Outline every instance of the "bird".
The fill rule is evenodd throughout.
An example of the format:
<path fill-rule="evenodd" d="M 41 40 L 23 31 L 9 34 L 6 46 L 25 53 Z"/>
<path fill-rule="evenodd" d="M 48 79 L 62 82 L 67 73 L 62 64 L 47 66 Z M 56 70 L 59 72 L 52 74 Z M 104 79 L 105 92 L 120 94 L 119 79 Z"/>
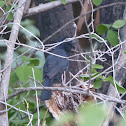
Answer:
<path fill-rule="evenodd" d="M 54 82 L 56 81 L 60 81 L 61 79 L 61 77 L 65 70 L 66 72 L 68 69 L 69 64 L 69 60 L 66 58 L 64 58 L 56 56 L 57 54 L 58 55 L 65 57 L 69 57 L 70 55 L 71 50 L 75 41 L 71 41 L 69 42 L 65 42 L 57 46 L 51 53 L 56 54 L 56 55 L 54 55 L 49 54 L 46 59 L 43 69 L 43 75 L 44 81 L 43 86 L 48 87 L 52 87 Z M 40 99 L 43 101 L 48 100 L 51 98 L 52 92 L 53 91 L 47 90 L 43 90 L 41 93 Z"/>

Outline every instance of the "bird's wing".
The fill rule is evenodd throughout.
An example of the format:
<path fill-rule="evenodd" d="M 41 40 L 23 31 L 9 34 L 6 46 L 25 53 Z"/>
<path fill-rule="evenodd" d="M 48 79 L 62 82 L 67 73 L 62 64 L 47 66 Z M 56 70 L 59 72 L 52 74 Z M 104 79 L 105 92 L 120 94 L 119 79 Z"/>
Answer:
<path fill-rule="evenodd" d="M 46 63 L 45 63 L 43 71 L 44 75 L 45 77 L 45 75 L 49 77 L 51 79 L 58 74 L 63 74 L 63 72 L 67 69 L 69 62 L 67 59 L 59 57 L 53 55 L 49 55 L 46 60 Z M 65 51 L 61 49 L 57 50 L 55 50 L 57 51 L 53 53 L 60 55 L 67 57 L 65 56 L 67 56 Z"/>

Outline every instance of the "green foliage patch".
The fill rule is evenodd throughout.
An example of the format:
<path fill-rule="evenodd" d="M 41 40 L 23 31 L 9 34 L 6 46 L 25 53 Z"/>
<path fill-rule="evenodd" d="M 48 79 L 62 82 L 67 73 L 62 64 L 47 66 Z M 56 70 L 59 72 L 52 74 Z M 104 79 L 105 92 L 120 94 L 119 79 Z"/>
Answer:
<path fill-rule="evenodd" d="M 111 25 L 109 24 L 99 24 L 96 29 L 96 32 L 100 35 L 104 35 L 105 34 L 107 39 L 108 39 L 109 42 L 111 46 L 117 46 L 115 45 L 119 44 L 118 33 L 117 29 L 118 30 L 124 26 L 125 25 L 125 21 L 123 20 L 118 20 L 116 21 Z"/>
<path fill-rule="evenodd" d="M 97 6 L 99 6 L 102 2 L 104 0 L 93 0 L 93 3 Z"/>

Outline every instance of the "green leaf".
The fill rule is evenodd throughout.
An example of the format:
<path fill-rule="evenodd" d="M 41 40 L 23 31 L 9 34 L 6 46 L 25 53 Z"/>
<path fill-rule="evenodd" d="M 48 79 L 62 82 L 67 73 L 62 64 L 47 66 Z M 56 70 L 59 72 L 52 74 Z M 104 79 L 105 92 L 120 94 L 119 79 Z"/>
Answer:
<path fill-rule="evenodd" d="M 96 81 L 94 83 L 94 88 L 97 89 L 101 88 L 102 84 L 102 80 L 100 79 L 96 79 Z"/>
<path fill-rule="evenodd" d="M 122 87 L 119 83 L 118 84 L 116 80 L 117 91 L 118 90 L 120 94 L 122 94 L 126 92 L 126 89 Z"/>
<path fill-rule="evenodd" d="M 14 4 L 10 2 L 8 5 L 9 6 L 14 9 L 18 8 L 18 4 L 14 5 Z"/>
<path fill-rule="evenodd" d="M 126 92 L 126 89 L 121 86 L 117 81 L 115 81 L 117 88 L 118 91 L 120 91 L 118 92 L 122 94 Z M 109 82 L 114 86 L 115 86 L 113 81 L 113 77 L 111 76 L 106 77 L 108 78 L 103 79 L 104 82 L 108 81 Z"/>
<path fill-rule="evenodd" d="M 122 118 L 120 122 L 119 121 L 119 125 L 116 126 L 126 126 L 126 120 Z M 125 115 L 126 117 L 126 114 Z"/>
<path fill-rule="evenodd" d="M 8 0 L 6 0 L 6 3 L 10 1 Z M 0 0 L 0 1 L 1 1 L 2 0 Z"/>
<path fill-rule="evenodd" d="M 118 33 L 114 31 L 110 30 L 108 30 L 107 34 L 107 38 L 110 43 L 112 46 L 117 46 L 115 45 L 119 44 L 118 35 Z"/>
<path fill-rule="evenodd" d="M 44 119 L 44 117 L 46 113 L 47 110 L 44 110 L 40 112 L 40 119 Z M 33 119 L 38 119 L 38 113 L 37 112 L 33 115 Z M 47 113 L 46 118 L 48 118 L 50 116 L 49 113 Z"/>
<path fill-rule="evenodd" d="M 34 22 L 35 24 L 34 20 L 26 19 L 22 21 L 21 24 L 22 25 L 29 31 L 35 35 L 39 37 L 40 36 L 40 32 L 39 32 L 38 28 L 35 27 Z M 20 29 L 20 32 L 31 38 L 33 38 L 33 36 L 32 36 L 26 31 L 22 29 Z"/>
<path fill-rule="evenodd" d="M 12 73 L 11 71 L 10 79 L 9 83 L 12 84 L 13 84 L 20 79 L 18 78 L 15 71 L 13 71 Z"/>
<path fill-rule="evenodd" d="M 107 27 L 103 24 L 99 24 L 96 29 L 96 31 L 99 35 L 103 35 L 108 29 L 108 27 Z"/>
<path fill-rule="evenodd" d="M 6 48 L 6 45 L 4 41 L 3 43 L 1 39 L 3 38 L 0 39 L 1 43 L 0 41 L 0 47 L 4 48 L 5 46 Z"/>
<path fill-rule="evenodd" d="M 24 120 L 14 119 L 16 120 L 11 120 L 12 123 L 16 125 L 14 126 L 26 124 L 28 123 L 28 120 Z"/>
<path fill-rule="evenodd" d="M 2 16 L 2 12 L 0 12 L 0 18 Z"/>
<path fill-rule="evenodd" d="M 34 95 L 32 94 L 30 94 L 30 97 L 32 98 L 27 98 L 27 102 L 29 102 L 29 108 L 33 107 L 34 109 L 34 105 L 36 108 L 37 104 L 36 106 L 36 101 L 33 96 L 35 95 L 35 93 L 34 91 L 31 93 L 34 93 Z M 32 105 L 32 106 L 31 107 L 31 105 Z"/>
<path fill-rule="evenodd" d="M 126 51 L 122 52 L 125 54 L 126 54 Z"/>
<path fill-rule="evenodd" d="M 61 1 L 64 5 L 67 4 L 66 0 L 61 0 Z"/>
<path fill-rule="evenodd" d="M 111 76 L 106 77 L 108 78 L 103 78 L 103 81 L 106 82 L 107 81 L 113 84 L 114 84 L 113 81 L 113 77 Z"/>
<path fill-rule="evenodd" d="M 102 41 L 102 39 L 94 34 L 92 34 L 91 37 L 94 38 L 98 39 L 98 40 Z"/>
<path fill-rule="evenodd" d="M 103 66 L 98 64 L 94 64 L 93 67 L 93 68 L 98 69 L 103 69 L 104 67 Z"/>
<path fill-rule="evenodd" d="M 9 7 L 8 5 L 5 10 L 6 14 L 11 8 L 10 5 Z"/>
<path fill-rule="evenodd" d="M 7 17 L 7 20 L 10 20 L 8 21 L 13 20 L 13 15 L 14 15 L 11 11 Z"/>
<path fill-rule="evenodd" d="M 24 62 L 28 62 L 28 61 L 35 66 L 38 66 L 39 64 L 39 59 L 37 58 L 31 58 L 23 56 L 21 57 Z"/>
<path fill-rule="evenodd" d="M 11 11 L 7 16 L 7 20 L 12 20 L 13 19 L 13 15 L 14 15 Z M 8 5 L 5 10 L 6 14 L 11 8 L 10 5 L 9 7 Z"/>
<path fill-rule="evenodd" d="M 118 29 L 122 28 L 125 24 L 125 21 L 123 20 L 118 20 L 114 22 L 112 26 L 113 28 Z"/>
<path fill-rule="evenodd" d="M 56 120 L 54 121 L 52 126 L 65 126 L 63 125 L 67 123 L 65 122 L 72 122 L 73 121 L 74 122 L 75 121 L 75 117 L 73 113 L 69 112 L 62 114 L 59 120 Z"/>
<path fill-rule="evenodd" d="M 34 69 L 35 77 L 35 79 L 41 82 L 42 82 L 42 71 L 38 70 L 40 69 L 34 68 L 36 67 L 21 65 L 23 66 L 19 66 L 15 71 L 19 79 L 23 82 L 27 82 L 29 80 L 29 76 L 33 77 L 32 68 Z"/>
<path fill-rule="evenodd" d="M 106 116 L 106 111 L 105 107 L 101 106 L 103 105 L 98 105 L 86 104 L 88 105 L 83 105 L 85 106 L 81 108 L 79 112 L 78 119 L 78 126 L 101 126 Z"/>
<path fill-rule="evenodd" d="M 80 75 L 80 79 L 81 78 L 84 80 L 89 80 L 90 75 L 88 74 L 84 74 Z M 96 76 L 97 74 L 98 73 L 93 73 L 92 76 Z"/>
<path fill-rule="evenodd" d="M 30 31 L 31 33 L 37 36 L 38 38 L 40 36 L 40 32 L 39 32 L 38 28 L 37 28 L 33 25 L 26 25 L 25 28 L 29 31 L 29 32 L 28 33 L 26 30 L 20 29 L 20 31 L 22 34 L 26 34 L 24 35 L 28 37 L 31 39 L 35 38 L 33 37 L 35 36 L 33 36 L 29 33 Z M 29 21 L 29 23 L 30 23 L 30 22 Z"/>
<path fill-rule="evenodd" d="M 14 88 L 10 87 L 8 89 L 8 94 L 9 96 L 12 92 L 13 94 L 13 89 Z"/>
<path fill-rule="evenodd" d="M 77 124 L 75 125 L 80 126 L 101 126 L 103 123 L 106 116 L 107 110 L 108 109 L 104 106 L 100 104 L 96 105 L 97 104 L 85 104 L 83 105 L 82 105 L 78 113 L 80 114 L 77 114 L 69 112 L 65 113 L 62 115 L 61 116 L 59 120 L 55 120 L 53 124 L 51 125 L 54 126 L 63 126 L 68 123 L 69 124 L 71 123 L 72 125 L 72 122 L 77 122 Z"/>
<path fill-rule="evenodd" d="M 103 25 L 108 29 L 113 25 L 110 24 L 101 24 Z"/>
<path fill-rule="evenodd" d="M 25 27 L 31 25 L 33 25 L 35 23 L 34 20 L 26 19 L 22 21 L 21 24 L 21 25 Z"/>
<path fill-rule="evenodd" d="M 97 6 L 99 6 L 102 2 L 104 0 L 93 0 L 93 3 Z"/>
<path fill-rule="evenodd" d="M 86 81 L 87 80 L 89 80 L 90 75 L 88 74 L 83 74 L 85 75 L 80 75 L 80 79 L 81 78 Z M 92 73 L 91 78 L 92 78 L 98 75 L 99 74 L 101 73 L 99 72 L 95 72 L 97 73 Z M 100 77 L 101 79 L 101 76 Z"/>
<path fill-rule="evenodd" d="M 5 4 L 5 2 L 4 1 L 0 1 L 0 7 L 2 8 Z"/>
<path fill-rule="evenodd" d="M 24 27 L 29 31 L 35 35 L 39 37 L 40 36 L 40 32 L 39 32 L 38 28 L 35 27 L 35 25 L 31 25 Z M 26 35 L 27 35 L 31 38 L 34 37 L 32 36 L 26 31 L 24 31 Z"/>

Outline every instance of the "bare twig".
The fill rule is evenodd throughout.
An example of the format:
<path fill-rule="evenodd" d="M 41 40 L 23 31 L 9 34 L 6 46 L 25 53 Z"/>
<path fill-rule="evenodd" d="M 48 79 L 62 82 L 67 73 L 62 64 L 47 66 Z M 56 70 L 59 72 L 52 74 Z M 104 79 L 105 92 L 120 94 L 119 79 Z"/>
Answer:
<path fill-rule="evenodd" d="M 44 118 L 42 124 L 42 126 L 46 126 L 44 124 L 46 123 L 46 119 L 45 121 L 48 111 L 49 111 L 49 108 L 47 108 Z"/>
<path fill-rule="evenodd" d="M 43 12 L 54 8 L 59 6 L 63 5 L 62 2 L 58 1 L 53 1 L 55 2 L 51 2 L 44 4 L 40 4 L 40 5 L 29 9 L 28 13 L 24 16 L 27 16 L 25 17 L 37 14 L 41 12 Z M 93 11 L 97 11 L 97 10 L 109 7 L 119 5 L 125 5 L 126 3 L 126 2 L 117 2 L 115 3 L 108 4 L 106 5 L 100 6 L 94 9 Z M 73 3 L 78 1 L 80 0 L 66 0 L 67 5 L 68 4 Z M 86 15 L 92 13 L 92 11 L 90 11 L 88 12 L 79 16 L 78 16 L 76 20 L 81 17 L 85 15 L 86 14 Z"/>
<path fill-rule="evenodd" d="M 38 120 L 38 126 L 40 125 L 40 120 L 39 107 L 39 101 L 37 91 L 35 91 L 36 97 L 37 108 Z M 33 77 L 34 79 L 35 80 L 35 76 L 34 69 L 32 68 Z M 34 82 L 35 88 L 36 86 L 36 81 L 35 81 Z"/>
<path fill-rule="evenodd" d="M 50 2 L 45 4 L 41 4 L 37 6 L 30 9 L 29 9 L 28 13 L 26 13 L 25 17 L 37 14 L 38 13 L 46 11 L 54 8 L 60 6 L 64 4 L 60 1 L 52 1 L 54 2 Z M 70 4 L 78 1 L 79 0 L 66 0 L 66 4 Z"/>
<path fill-rule="evenodd" d="M 21 94 L 24 92 L 35 91 L 48 90 L 57 91 L 55 90 L 59 91 L 63 91 L 68 92 L 81 94 L 94 97 L 94 94 L 96 98 L 101 98 L 107 101 L 112 102 L 123 104 L 126 104 L 126 101 L 124 100 L 119 99 L 114 97 L 112 97 L 102 94 L 97 93 L 90 91 L 93 93 L 87 93 L 87 90 L 73 89 L 72 87 L 68 88 L 70 87 L 30 87 L 26 88 L 20 88 L 19 91 L 17 91 L 9 95 L 8 96 L 6 99 L 7 100 L 11 99 L 11 98 Z M 0 101 L 6 101 L 4 99 L 0 99 Z"/>

